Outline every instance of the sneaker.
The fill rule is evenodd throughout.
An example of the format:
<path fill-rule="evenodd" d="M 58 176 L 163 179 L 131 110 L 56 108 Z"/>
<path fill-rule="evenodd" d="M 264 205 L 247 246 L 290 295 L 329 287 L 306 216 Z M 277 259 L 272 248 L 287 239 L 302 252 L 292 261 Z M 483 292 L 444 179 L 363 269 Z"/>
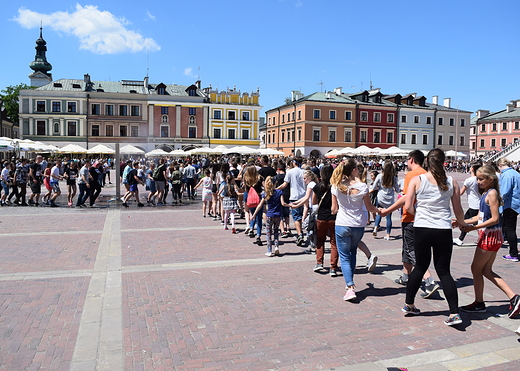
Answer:
<path fill-rule="evenodd" d="M 298 235 L 296 239 L 296 244 L 297 246 L 301 246 L 303 243 L 304 242 L 303 239 L 302 235 Z"/>
<path fill-rule="evenodd" d="M 518 295 L 514 295 L 512 299 L 510 301 L 510 306 L 508 314 L 508 317 L 511 318 L 517 315 L 520 311 L 520 296 Z"/>
<path fill-rule="evenodd" d="M 390 237 L 388 236 L 384 236 L 384 238 L 382 239 L 389 241 L 390 239 Z"/>
<path fill-rule="evenodd" d="M 249 236 L 250 238 L 254 238 L 255 237 L 255 233 L 254 230 L 251 229 L 249 232 Z"/>
<path fill-rule="evenodd" d="M 68 202 L 68 206 L 72 206 L 72 202 Z"/>
<path fill-rule="evenodd" d="M 352 289 L 347 289 L 345 296 L 344 294 L 343 300 L 348 301 L 350 301 L 356 299 L 357 297 L 354 290 Z"/>
<path fill-rule="evenodd" d="M 453 239 L 453 244 L 458 245 L 456 246 L 461 246 L 463 243 L 463 241 L 458 238 L 454 238 L 456 239 Z"/>
<path fill-rule="evenodd" d="M 138 205 L 136 206 L 140 207 L 144 207 L 144 204 L 142 203 L 138 203 Z"/>
<path fill-rule="evenodd" d="M 482 313 L 486 312 L 486 307 L 484 303 L 477 303 L 475 300 L 474 302 L 470 304 L 465 306 L 461 306 L 460 309 L 461 310 L 465 312 L 474 313 Z"/>
<path fill-rule="evenodd" d="M 212 221 L 213 220 L 214 221 L 218 221 L 218 218 L 217 217 L 213 217 Z"/>
<path fill-rule="evenodd" d="M 263 244 L 260 238 L 261 237 L 257 237 L 255 243 L 256 244 L 259 246 L 262 246 Z"/>
<path fill-rule="evenodd" d="M 274 253 L 275 256 L 279 256 L 280 254 L 279 248 L 275 248 Z"/>
<path fill-rule="evenodd" d="M 291 237 L 294 235 L 289 231 L 286 232 L 287 237 Z"/>
<path fill-rule="evenodd" d="M 236 234 L 237 233 L 235 228 L 232 228 L 232 234 Z"/>
<path fill-rule="evenodd" d="M 520 335 L 520 326 L 515 332 L 519 337 Z"/>
<path fill-rule="evenodd" d="M 368 272 L 370 272 L 374 270 L 376 266 L 378 258 L 376 255 L 372 254 L 371 255 L 367 262 L 367 266 Z"/>
<path fill-rule="evenodd" d="M 50 204 L 50 207 L 54 208 L 59 207 L 58 205 L 53 202 Z"/>
<path fill-rule="evenodd" d="M 224 227 L 224 230 L 229 230 L 229 228 L 228 227 Z"/>
<path fill-rule="evenodd" d="M 245 235 L 249 234 L 249 233 L 251 229 L 249 227 L 247 228 L 246 229 L 244 233 L 247 234 Z"/>
<path fill-rule="evenodd" d="M 398 277 L 400 278 L 395 279 L 395 281 L 394 282 L 398 284 L 406 286 L 408 281 L 404 281 L 402 278 L 402 276 Z"/>
<path fill-rule="evenodd" d="M 123 205 L 126 209 L 127 208 L 130 206 L 128 204 L 124 202 L 123 204 L 122 202 L 122 207 Z"/>
<path fill-rule="evenodd" d="M 422 297 L 426 299 L 432 296 L 440 287 L 438 283 L 434 281 L 435 282 L 430 285 L 427 285 L 425 288 L 425 292 L 421 294 Z"/>
<path fill-rule="evenodd" d="M 271 257 L 275 255 L 273 253 L 268 251 L 268 252 L 265 253 L 265 256 Z"/>
<path fill-rule="evenodd" d="M 329 273 L 331 277 L 337 277 L 338 275 L 336 269 L 330 269 Z"/>
<path fill-rule="evenodd" d="M 316 264 L 316 265 L 313 270 L 315 272 L 321 272 L 319 271 L 323 270 L 323 264 Z"/>
<path fill-rule="evenodd" d="M 283 238 L 287 238 L 288 236 L 287 232 L 283 232 L 280 237 Z"/>
<path fill-rule="evenodd" d="M 452 317 L 448 317 L 444 322 L 445 325 L 452 326 L 457 325 L 462 323 L 462 320 L 459 314 L 457 314 Z"/>
<path fill-rule="evenodd" d="M 407 314 L 418 315 L 420 314 L 420 309 L 414 306 L 410 306 L 405 304 L 403 308 L 401 309 L 402 311 L 403 312 Z"/>
<path fill-rule="evenodd" d="M 510 255 L 509 255 L 502 256 L 503 259 L 507 261 L 518 262 L 518 257 L 514 257 Z"/>
<path fill-rule="evenodd" d="M 372 233 L 373 236 L 376 237 L 377 237 L 378 228 L 376 227 L 375 227 Z"/>

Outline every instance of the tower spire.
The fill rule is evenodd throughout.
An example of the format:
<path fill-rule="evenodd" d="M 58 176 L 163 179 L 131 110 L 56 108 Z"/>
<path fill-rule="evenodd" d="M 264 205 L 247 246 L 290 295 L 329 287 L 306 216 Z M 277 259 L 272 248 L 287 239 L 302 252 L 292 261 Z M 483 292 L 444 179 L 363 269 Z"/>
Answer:
<path fill-rule="evenodd" d="M 36 40 L 36 53 L 34 61 L 30 63 L 29 67 L 34 71 L 29 77 L 31 78 L 31 86 L 42 86 L 52 81 L 52 74 L 48 72 L 52 70 L 52 65 L 47 61 L 46 54 L 47 49 L 46 42 L 43 38 L 42 29 L 42 23 L 41 21 L 39 39 Z"/>

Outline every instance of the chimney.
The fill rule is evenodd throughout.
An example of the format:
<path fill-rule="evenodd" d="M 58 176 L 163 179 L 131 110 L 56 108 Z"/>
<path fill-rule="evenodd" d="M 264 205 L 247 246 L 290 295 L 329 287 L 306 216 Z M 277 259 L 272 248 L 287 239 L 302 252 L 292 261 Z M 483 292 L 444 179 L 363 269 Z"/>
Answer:
<path fill-rule="evenodd" d="M 201 89 L 201 82 L 202 81 L 198 80 L 195 82 L 195 86 L 196 85 L 198 89 Z"/>
<path fill-rule="evenodd" d="M 448 108 L 451 108 L 451 98 L 444 98 L 444 102 L 443 105 Z"/>
<path fill-rule="evenodd" d="M 511 102 L 514 108 L 520 108 L 520 99 L 518 100 L 512 100 Z"/>
<path fill-rule="evenodd" d="M 507 104 L 506 107 L 506 112 L 509 113 L 513 111 L 515 107 L 513 104 Z"/>
<path fill-rule="evenodd" d="M 476 112 L 477 118 L 482 118 L 488 115 L 489 115 L 490 111 L 488 110 L 479 110 Z"/>
<path fill-rule="evenodd" d="M 436 95 L 432 97 L 432 104 L 438 105 L 438 102 L 439 96 Z"/>
<path fill-rule="evenodd" d="M 147 89 L 148 89 L 149 83 L 149 78 L 147 75 L 144 79 L 144 88 Z"/>
<path fill-rule="evenodd" d="M 300 91 L 291 91 L 291 100 L 294 101 L 298 100 L 302 98 L 302 95 Z"/>
<path fill-rule="evenodd" d="M 338 87 L 334 89 L 334 93 L 339 96 L 342 94 L 342 87 Z"/>
<path fill-rule="evenodd" d="M 90 76 L 89 74 L 85 74 L 84 77 L 84 81 L 86 84 L 90 84 Z"/>
<path fill-rule="evenodd" d="M 326 95 L 327 99 L 331 99 L 332 97 L 332 92 L 327 92 Z"/>

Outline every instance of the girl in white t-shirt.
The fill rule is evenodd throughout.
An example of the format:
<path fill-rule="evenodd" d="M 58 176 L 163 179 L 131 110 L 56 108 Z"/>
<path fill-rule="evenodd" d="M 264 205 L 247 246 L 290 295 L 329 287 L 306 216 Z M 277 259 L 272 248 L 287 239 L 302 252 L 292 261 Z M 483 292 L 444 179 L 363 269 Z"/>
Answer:
<path fill-rule="evenodd" d="M 369 212 L 379 213 L 379 210 L 370 202 L 368 186 L 357 178 L 359 175 L 356 161 L 351 158 L 337 165 L 333 173 L 331 180 L 332 206 L 331 210 L 333 214 L 337 214 L 335 228 L 336 242 L 340 258 L 340 262 L 346 285 L 346 292 L 343 298 L 345 300 L 352 300 L 356 298 L 353 276 L 356 264 L 356 257 L 357 247 L 363 236 L 365 227 L 369 216 L 363 208 L 363 204 Z"/>
<path fill-rule="evenodd" d="M 480 194 L 476 176 L 477 170 L 483 165 L 479 162 L 478 162 L 471 165 L 470 170 L 471 177 L 467 178 L 461 188 L 460 192 L 461 196 L 465 193 L 467 193 L 468 201 L 468 208 L 465 213 L 464 218 L 467 219 L 471 219 L 479 214 L 479 210 L 481 194 Z M 461 230 L 460 236 L 452 241 L 457 245 L 461 246 L 465 237 L 467 232 Z"/>

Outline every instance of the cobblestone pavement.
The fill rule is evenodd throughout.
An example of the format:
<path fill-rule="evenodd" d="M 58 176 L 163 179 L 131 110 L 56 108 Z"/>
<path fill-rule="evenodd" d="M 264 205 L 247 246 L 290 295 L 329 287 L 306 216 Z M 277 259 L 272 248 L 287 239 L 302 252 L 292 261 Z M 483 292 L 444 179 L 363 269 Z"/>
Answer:
<path fill-rule="evenodd" d="M 430 299 L 417 298 L 416 304 L 423 312 L 420 316 L 406 317 L 400 312 L 406 288 L 394 283 L 401 270 L 400 216 L 393 214 L 394 227 L 390 241 L 372 237 L 372 227 L 367 227 L 364 240 L 379 259 L 377 268 L 369 274 L 365 267 L 366 259 L 360 251 L 355 278 L 359 299 L 354 303 L 342 301 L 345 283 L 342 277 L 330 277 L 326 272 L 314 274 L 315 256 L 305 254 L 292 238 L 282 240 L 280 257 L 265 258 L 265 248 L 253 244 L 254 239 L 224 230 L 220 223 L 202 216 L 200 199 L 173 206 L 151 207 L 122 209 L 113 201 L 115 190 L 112 184 L 104 189 L 98 207 L 77 209 L 64 206 L 64 195 L 58 199 L 59 208 L 41 207 L 3 207 L 0 213 L 0 370 L 331 370 L 389 370 L 401 366 L 413 370 L 520 370 L 520 345 L 514 331 L 520 324 L 520 319 L 507 319 L 508 301 L 504 294 L 486 281 L 485 296 L 489 312 L 473 315 L 463 314 L 463 324 L 454 329 L 442 324 L 449 311 L 442 292 Z M 474 297 L 470 268 L 477 234 L 469 233 L 463 246 L 454 248 L 452 272 L 457 281 L 460 305 L 469 304 Z M 498 258 L 494 267 L 516 292 L 520 292 L 519 265 Z M 239 232 L 245 229 L 244 219 L 237 219 Z M 466 174 L 454 174 L 459 183 Z"/>

